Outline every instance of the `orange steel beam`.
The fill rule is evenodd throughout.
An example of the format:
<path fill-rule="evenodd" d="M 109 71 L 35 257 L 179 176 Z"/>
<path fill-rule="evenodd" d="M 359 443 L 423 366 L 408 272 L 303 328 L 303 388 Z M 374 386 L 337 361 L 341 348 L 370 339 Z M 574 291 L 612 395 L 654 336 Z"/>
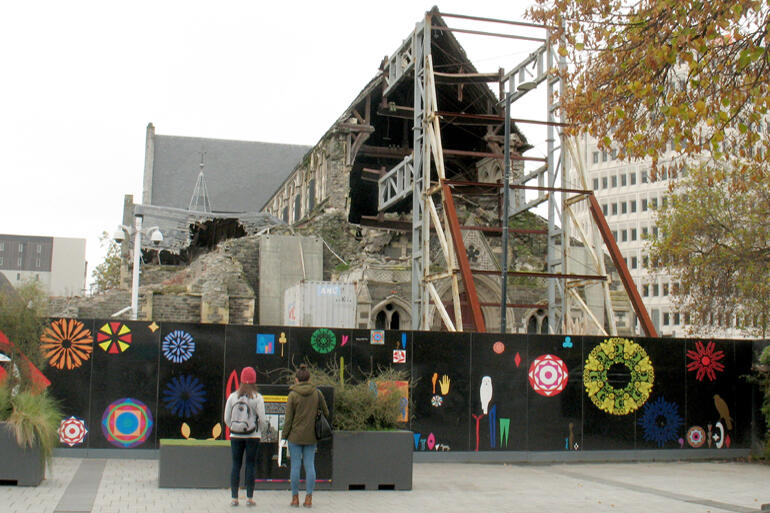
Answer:
<path fill-rule="evenodd" d="M 447 216 L 450 231 L 452 238 L 465 288 L 471 308 L 474 326 L 478 332 L 486 332 L 485 324 L 481 310 L 475 285 L 466 251 L 462 237 L 459 221 L 456 214 L 456 210 L 450 186 L 442 180 L 443 195 L 445 206 L 445 212 Z"/>
<path fill-rule="evenodd" d="M 641 323 L 646 335 L 650 337 L 659 337 L 644 305 L 620 251 L 616 243 L 598 202 L 593 194 L 588 195 L 590 206 L 590 210 L 606 245 L 609 250 L 611 258 L 619 273 L 621 280 L 630 299 L 634 310 Z"/>

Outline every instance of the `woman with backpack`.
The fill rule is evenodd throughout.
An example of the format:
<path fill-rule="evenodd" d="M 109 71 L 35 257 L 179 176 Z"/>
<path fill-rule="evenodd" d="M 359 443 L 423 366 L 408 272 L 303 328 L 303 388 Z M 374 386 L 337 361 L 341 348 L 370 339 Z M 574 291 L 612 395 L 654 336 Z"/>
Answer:
<path fill-rule="evenodd" d="M 314 462 L 317 441 L 315 433 L 315 421 L 318 410 L 322 410 L 324 415 L 329 418 L 329 411 L 323 396 L 316 386 L 309 382 L 310 373 L 306 365 L 302 364 L 295 374 L 295 384 L 291 386 L 286 405 L 286 411 L 283 428 L 283 438 L 288 440 L 291 463 L 290 475 L 291 479 L 292 499 L 290 506 L 299 507 L 299 490 L 300 464 L 304 465 L 306 485 L 306 494 L 303 506 L 308 508 L 312 507 L 312 495 L 314 488 L 316 476 Z"/>
<path fill-rule="evenodd" d="M 253 497 L 255 474 L 255 470 L 261 436 L 261 427 L 266 425 L 264 402 L 262 395 L 257 390 L 255 369 L 251 367 L 245 367 L 241 373 L 239 389 L 228 396 L 225 408 L 224 417 L 225 423 L 230 430 L 230 436 L 232 456 L 231 485 L 231 506 L 238 506 L 238 493 L 240 478 L 240 471 L 245 451 L 246 457 L 245 479 L 247 499 L 247 506 L 256 506 Z"/>

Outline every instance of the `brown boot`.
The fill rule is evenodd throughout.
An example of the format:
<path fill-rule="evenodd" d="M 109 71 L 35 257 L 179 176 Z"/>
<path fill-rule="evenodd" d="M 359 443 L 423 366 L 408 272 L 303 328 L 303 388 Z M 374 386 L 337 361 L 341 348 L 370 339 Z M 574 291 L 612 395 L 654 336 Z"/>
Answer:
<path fill-rule="evenodd" d="M 312 507 L 312 494 L 307 494 L 309 495 L 306 495 L 303 505 L 303 507 L 310 508 Z"/>
<path fill-rule="evenodd" d="M 294 494 L 296 495 L 292 495 L 292 499 L 290 505 L 292 507 L 299 507 L 299 498 L 298 494 Z"/>

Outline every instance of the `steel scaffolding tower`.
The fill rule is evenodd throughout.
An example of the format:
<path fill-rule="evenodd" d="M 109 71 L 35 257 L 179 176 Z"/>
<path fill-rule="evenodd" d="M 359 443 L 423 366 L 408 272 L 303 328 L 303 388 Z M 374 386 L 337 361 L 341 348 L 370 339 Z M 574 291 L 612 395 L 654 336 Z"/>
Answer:
<path fill-rule="evenodd" d="M 550 333 L 568 332 L 571 308 L 580 308 L 604 332 L 604 324 L 595 317 L 577 290 L 589 283 L 601 282 L 610 335 L 616 332 L 600 235 L 617 268 L 635 311 L 648 335 L 657 336 L 592 192 L 588 187 L 584 168 L 577 164 L 575 177 L 567 176 L 567 156 L 571 154 L 576 163 L 581 162 L 575 145 L 558 129 L 564 126 L 555 97 L 564 87 L 557 71 L 565 66 L 564 58 L 557 58 L 548 28 L 534 24 L 441 13 L 441 18 L 459 18 L 481 22 L 540 28 L 546 33 L 544 38 L 449 28 L 442 23 L 434 26 L 433 17 L 440 14 L 430 11 L 385 65 L 384 97 L 409 78 L 413 78 L 413 153 L 378 179 L 378 210 L 382 212 L 412 194 L 412 329 L 430 329 L 431 304 L 448 331 L 464 330 L 459 275 L 462 279 L 462 294 L 467 298 L 473 329 L 482 332 L 487 330 L 473 277 L 474 273 L 490 274 L 495 272 L 471 269 L 461 231 L 480 228 L 461 226 L 457 216 L 454 196 L 464 190 L 495 187 L 507 198 L 507 189 L 515 190 L 510 205 L 506 199 L 506 216 L 513 216 L 547 202 L 547 250 L 545 272 L 509 271 L 507 267 L 507 245 L 503 246 L 505 264 L 499 273 L 503 292 L 500 303 L 503 329 L 506 308 L 539 306 L 508 303 L 505 284 L 509 276 L 548 277 L 547 304 Z M 542 160 L 543 165 L 504 184 L 482 183 L 448 179 L 444 165 L 440 118 L 469 119 L 510 123 L 509 107 L 504 116 L 443 112 L 439 109 L 432 55 L 432 34 L 434 30 L 503 37 L 541 42 L 541 46 L 507 72 L 503 70 L 496 74 L 470 73 L 440 73 L 442 80 L 457 83 L 497 81 L 500 87 L 500 102 L 508 106 L 546 82 L 546 121 L 516 120 L 516 122 L 546 124 L 547 155 L 545 159 L 510 156 L 510 134 L 506 129 L 504 153 L 446 150 L 450 154 L 504 159 L 507 171 L 512 157 L 518 160 Z M 591 256 L 595 274 L 582 275 L 570 272 L 573 223 L 579 237 Z M 576 221 L 571 206 L 583 200 L 587 200 L 596 226 L 586 235 Z M 447 310 L 435 286 L 440 280 L 451 280 L 452 316 Z M 430 239 L 432 232 L 436 236 L 444 264 L 438 271 L 439 261 L 431 265 Z M 536 197 L 527 201 L 523 191 L 536 191 Z M 499 231 L 507 234 L 508 217 Z M 440 209 L 433 197 L 440 198 Z"/>

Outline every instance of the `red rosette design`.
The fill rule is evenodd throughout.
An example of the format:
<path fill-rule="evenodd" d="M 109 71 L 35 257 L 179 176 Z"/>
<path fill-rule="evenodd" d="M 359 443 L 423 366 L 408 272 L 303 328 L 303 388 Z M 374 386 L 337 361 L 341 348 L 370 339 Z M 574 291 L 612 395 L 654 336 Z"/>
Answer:
<path fill-rule="evenodd" d="M 550 354 L 538 356 L 532 363 L 528 371 L 529 382 L 533 390 L 539 394 L 548 397 L 556 395 L 563 391 L 568 381 L 568 371 L 564 362 L 557 356 Z"/>

